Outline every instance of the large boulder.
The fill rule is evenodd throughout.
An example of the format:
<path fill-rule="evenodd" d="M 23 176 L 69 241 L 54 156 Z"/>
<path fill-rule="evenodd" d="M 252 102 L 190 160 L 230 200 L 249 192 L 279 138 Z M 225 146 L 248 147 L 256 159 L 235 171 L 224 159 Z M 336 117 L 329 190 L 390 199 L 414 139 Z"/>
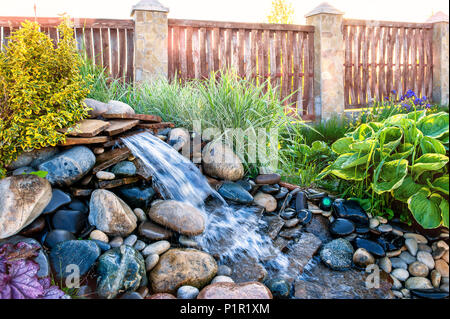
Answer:
<path fill-rule="evenodd" d="M 129 206 L 122 200 L 113 193 L 109 191 L 101 189 L 98 189 L 93 192 L 91 196 L 90 205 L 89 223 L 105 233 L 112 236 L 127 236 L 135 230 L 137 226 L 137 218 Z"/>
<path fill-rule="evenodd" d="M 216 283 L 208 286 L 203 289 L 198 296 L 197 299 L 273 299 L 272 294 L 268 288 L 263 284 L 259 282 L 250 282 L 239 284 L 224 282 L 222 283 Z"/>
<path fill-rule="evenodd" d="M 65 186 L 69 186 L 80 180 L 85 175 L 94 167 L 96 160 L 94 153 L 88 148 L 84 146 L 76 146 L 57 155 L 44 162 L 38 166 L 39 170 L 48 172 L 47 178 L 52 185 Z"/>
<path fill-rule="evenodd" d="M 33 222 L 43 211 L 52 198 L 52 190 L 50 184 L 47 180 L 38 177 L 34 175 L 21 175 L 10 177 L 0 180 L 0 240 L 14 235 L 18 233 L 24 228 Z"/>
<path fill-rule="evenodd" d="M 69 241 L 65 241 L 60 243 L 53 248 L 50 253 L 50 259 L 55 275 L 59 278 L 65 278 L 70 275 L 74 270 L 67 266 L 75 265 L 78 266 L 80 276 L 86 275 L 100 255 L 101 251 L 99 247 L 95 242 L 88 240 L 71 240 Z"/>
<path fill-rule="evenodd" d="M 97 117 L 102 115 L 107 112 L 108 108 L 107 104 L 93 99 L 88 98 L 84 100 L 84 102 L 89 110 L 88 113 L 91 119 L 92 118 L 97 118 Z"/>
<path fill-rule="evenodd" d="M 218 266 L 213 257 L 206 253 L 193 249 L 171 249 L 162 255 L 159 262 L 151 272 L 149 277 L 152 287 L 154 293 L 176 293 L 177 289 L 182 286 L 189 285 L 201 289 L 213 279 L 217 272 Z"/>
<path fill-rule="evenodd" d="M 141 254 L 135 249 L 127 245 L 123 245 L 120 247 L 111 249 L 106 252 L 99 258 L 97 267 L 98 279 L 98 284 L 97 291 L 100 296 L 108 299 L 113 298 L 121 291 L 136 291 L 138 288 L 147 284 L 147 280 L 144 260 Z"/>
<path fill-rule="evenodd" d="M 136 113 L 135 112 L 133 108 L 127 104 L 119 101 L 111 100 L 110 100 L 107 105 L 107 111 L 103 114 L 107 115 L 111 115 L 128 114 L 132 115 Z"/>
<path fill-rule="evenodd" d="M 153 205 L 148 214 L 151 220 L 181 234 L 189 236 L 194 236 L 203 233 L 205 226 L 205 219 L 201 211 L 189 204 L 173 200 L 165 200 Z"/>
<path fill-rule="evenodd" d="M 225 145 L 220 143 L 211 142 L 205 146 L 202 153 L 203 165 L 204 172 L 209 176 L 226 180 L 235 181 L 241 179 L 244 175 L 244 168 L 241 161 L 238 156 L 234 153 L 232 149 Z"/>

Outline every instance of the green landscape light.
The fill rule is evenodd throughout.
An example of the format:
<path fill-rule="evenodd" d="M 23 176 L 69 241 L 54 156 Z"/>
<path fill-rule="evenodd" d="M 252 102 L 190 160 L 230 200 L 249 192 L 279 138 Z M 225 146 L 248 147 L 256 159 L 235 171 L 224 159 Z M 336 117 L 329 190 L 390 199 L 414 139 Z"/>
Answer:
<path fill-rule="evenodd" d="M 329 211 L 331 210 L 332 200 L 327 196 L 326 195 L 321 201 L 318 207 L 324 211 Z"/>

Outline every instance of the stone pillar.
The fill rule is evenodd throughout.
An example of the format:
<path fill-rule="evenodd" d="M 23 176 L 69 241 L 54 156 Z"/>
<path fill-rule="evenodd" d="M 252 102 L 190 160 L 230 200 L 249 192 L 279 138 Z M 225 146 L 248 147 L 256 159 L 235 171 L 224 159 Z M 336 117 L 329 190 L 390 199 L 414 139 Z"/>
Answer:
<path fill-rule="evenodd" d="M 133 7 L 131 14 L 135 22 L 135 34 L 134 38 L 135 52 L 135 82 L 150 81 L 162 77 L 168 77 L 168 15 L 169 9 L 163 6 L 156 0 L 142 0 Z"/>
<path fill-rule="evenodd" d="M 314 44 L 314 96 L 316 115 L 320 114 L 322 119 L 328 120 L 333 113 L 344 115 L 344 64 L 345 59 L 344 52 L 344 43 L 342 29 L 343 13 L 326 3 L 323 3 L 305 16 L 308 25 L 312 25 L 315 27 Z"/>
<path fill-rule="evenodd" d="M 438 12 L 427 20 L 428 23 L 433 23 L 433 38 L 432 43 L 433 65 L 433 81 L 432 98 L 433 102 L 443 105 L 449 105 L 449 16 L 442 12 Z"/>

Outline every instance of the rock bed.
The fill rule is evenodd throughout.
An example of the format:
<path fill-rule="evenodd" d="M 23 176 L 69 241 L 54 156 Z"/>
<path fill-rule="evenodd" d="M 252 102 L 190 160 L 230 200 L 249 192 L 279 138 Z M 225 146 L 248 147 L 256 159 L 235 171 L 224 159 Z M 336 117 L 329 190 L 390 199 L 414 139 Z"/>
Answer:
<path fill-rule="evenodd" d="M 0 198 L 6 198 L 0 209 L 0 246 L 5 242 L 28 241 L 43 247 L 35 260 L 40 266 L 40 276 L 47 276 L 51 269 L 56 277 L 65 279 L 68 264 L 77 264 L 84 279 L 77 295 L 92 298 L 171 299 L 214 298 L 320 298 L 345 296 L 344 291 L 329 292 L 330 287 L 298 278 L 314 258 L 321 260 L 322 274 L 346 274 L 340 280 L 355 286 L 359 298 L 410 298 L 414 297 L 435 298 L 448 297 L 448 231 L 444 230 L 436 237 L 427 237 L 416 233 L 400 222 L 370 216 L 355 202 L 335 198 L 331 208 L 320 205 L 325 194 L 310 189 L 301 190 L 296 186 L 281 182 L 278 174 L 260 175 L 254 180 L 244 178 L 244 171 L 241 163 L 229 148 L 217 149 L 202 142 L 203 158 L 224 152 L 233 164 L 223 168 L 215 159 L 198 166 L 208 177 L 208 181 L 229 203 L 259 207 L 265 233 L 271 238 L 275 247 L 287 255 L 290 263 L 288 274 L 277 274 L 276 269 L 266 269 L 264 262 L 244 258 L 225 265 L 215 256 L 202 251 L 193 237 L 204 232 L 206 223 L 201 213 L 193 205 L 165 199 L 152 186 L 152 178 L 140 160 L 121 144 L 120 138 L 148 130 L 179 151 L 191 138 L 188 133 L 154 116 L 137 114 L 127 105 L 113 100 L 107 104 L 87 99 L 91 118 L 70 129 L 65 145 L 25 153 L 9 167 L 9 177 L 0 181 Z M 376 296 L 364 288 L 366 275 L 361 271 L 375 262 L 382 270 L 382 293 Z M 37 170 L 48 171 L 47 181 L 34 175 L 23 175 Z M 190 160 L 200 155 L 191 149 Z"/>

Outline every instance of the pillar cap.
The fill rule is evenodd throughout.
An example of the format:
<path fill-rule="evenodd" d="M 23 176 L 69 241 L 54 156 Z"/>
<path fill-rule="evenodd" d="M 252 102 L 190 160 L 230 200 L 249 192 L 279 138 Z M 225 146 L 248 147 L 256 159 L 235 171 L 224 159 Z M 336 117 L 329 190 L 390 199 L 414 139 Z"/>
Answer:
<path fill-rule="evenodd" d="M 448 23 L 449 21 L 449 16 L 443 12 L 441 11 L 438 12 L 430 17 L 426 22 L 429 23 L 446 22 Z"/>
<path fill-rule="evenodd" d="M 139 11 L 145 11 L 160 12 L 164 12 L 168 13 L 170 9 L 162 5 L 159 1 L 155 0 L 141 0 L 141 1 L 132 7 L 132 10 L 131 15 L 133 15 L 134 11 L 138 10 Z"/>
<path fill-rule="evenodd" d="M 305 15 L 305 18 L 309 18 L 308 17 L 320 14 L 327 14 L 342 15 L 345 13 L 341 11 L 332 6 L 326 2 L 323 2 L 309 13 Z"/>

